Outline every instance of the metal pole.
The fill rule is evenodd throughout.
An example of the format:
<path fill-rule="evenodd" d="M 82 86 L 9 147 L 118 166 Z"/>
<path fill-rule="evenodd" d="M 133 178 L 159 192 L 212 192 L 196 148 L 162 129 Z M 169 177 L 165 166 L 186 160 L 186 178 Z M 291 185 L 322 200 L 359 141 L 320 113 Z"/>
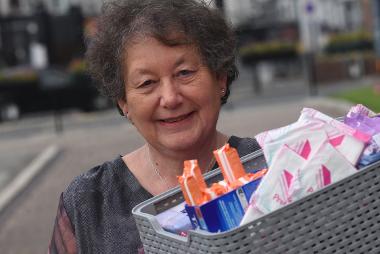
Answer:
<path fill-rule="evenodd" d="M 304 60 L 304 63 L 303 63 L 305 67 L 306 77 L 307 81 L 309 85 L 309 95 L 312 96 L 317 96 L 318 94 L 318 89 L 316 77 L 316 73 L 315 56 L 313 52 L 308 52 L 303 55 Z"/>
<path fill-rule="evenodd" d="M 260 80 L 258 75 L 258 62 L 255 61 L 255 62 L 252 66 L 253 87 L 255 95 L 260 95 L 262 93 L 262 89 Z"/>
<path fill-rule="evenodd" d="M 54 109 L 54 120 L 55 132 L 56 134 L 60 134 L 63 133 L 63 128 L 62 113 L 60 109 L 56 109 L 55 111 Z"/>
<path fill-rule="evenodd" d="M 317 37 L 319 32 L 318 27 L 317 21 L 315 19 L 315 11 L 317 2 L 312 0 L 298 0 L 298 9 L 299 27 L 301 39 L 304 49 L 303 59 L 303 63 L 305 78 L 306 82 L 308 83 L 310 96 L 314 96 L 318 94 L 318 88 L 316 80 L 316 75 L 315 52 L 318 48 L 317 41 Z"/>

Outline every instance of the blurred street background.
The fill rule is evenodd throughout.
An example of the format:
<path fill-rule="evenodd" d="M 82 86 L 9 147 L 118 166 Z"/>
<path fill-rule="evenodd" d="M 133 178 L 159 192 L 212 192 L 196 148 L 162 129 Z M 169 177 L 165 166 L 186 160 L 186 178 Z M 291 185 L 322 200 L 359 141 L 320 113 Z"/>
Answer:
<path fill-rule="evenodd" d="M 75 176 L 106 160 L 111 160 L 120 154 L 126 154 L 141 145 L 142 141 L 132 125 L 118 114 L 112 103 L 97 92 L 94 83 L 86 73 L 84 58 L 85 44 L 96 31 L 96 18 L 100 11 L 103 0 L 0 0 L 0 254 L 45 253 L 48 245 L 60 194 Z M 312 107 L 335 117 L 344 115 L 353 103 L 361 103 L 380 113 L 380 0 L 210 0 L 211 8 L 219 8 L 232 24 L 238 38 L 238 48 L 240 77 L 232 86 L 229 102 L 223 107 L 218 128 L 229 134 L 252 137 L 261 131 L 282 126 L 295 121 L 303 107 Z"/>

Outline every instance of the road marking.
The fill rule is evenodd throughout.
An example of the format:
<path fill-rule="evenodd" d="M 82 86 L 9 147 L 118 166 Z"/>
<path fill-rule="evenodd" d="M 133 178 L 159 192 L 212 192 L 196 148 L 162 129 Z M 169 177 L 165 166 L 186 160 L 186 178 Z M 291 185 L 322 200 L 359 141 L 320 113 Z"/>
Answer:
<path fill-rule="evenodd" d="M 26 167 L 0 192 L 0 212 L 15 198 L 17 194 L 21 192 L 31 181 L 45 166 L 49 162 L 56 157 L 59 153 L 60 149 L 57 145 L 53 144 L 48 147 L 44 150 Z"/>

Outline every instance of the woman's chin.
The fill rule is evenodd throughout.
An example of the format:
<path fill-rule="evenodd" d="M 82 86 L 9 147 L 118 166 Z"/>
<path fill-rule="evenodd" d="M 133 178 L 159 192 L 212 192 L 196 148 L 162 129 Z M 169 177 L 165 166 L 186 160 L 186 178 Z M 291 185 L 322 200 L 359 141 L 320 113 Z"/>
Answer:
<path fill-rule="evenodd" d="M 168 150 L 177 151 L 175 152 L 182 151 L 192 151 L 195 149 L 199 149 L 199 147 L 197 147 L 199 143 L 200 138 L 196 135 L 191 135 L 180 134 L 176 135 L 170 135 L 169 137 L 163 138 L 162 142 L 160 142 L 163 147 Z"/>

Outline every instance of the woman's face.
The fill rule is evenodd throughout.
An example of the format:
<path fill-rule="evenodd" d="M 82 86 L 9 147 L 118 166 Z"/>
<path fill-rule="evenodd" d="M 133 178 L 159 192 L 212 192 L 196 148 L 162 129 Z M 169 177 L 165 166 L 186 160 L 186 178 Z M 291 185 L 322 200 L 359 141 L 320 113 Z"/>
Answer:
<path fill-rule="evenodd" d="M 172 151 L 182 151 L 196 147 L 215 137 L 217 120 L 221 104 L 221 97 L 225 94 L 226 84 L 226 77 L 218 77 L 213 73 L 202 63 L 200 55 L 192 45 L 185 45 L 170 47 L 165 45 L 153 38 L 145 38 L 127 47 L 125 51 L 125 59 L 124 70 L 126 100 L 120 100 L 119 105 L 147 141 L 157 149 L 164 149 Z"/>

